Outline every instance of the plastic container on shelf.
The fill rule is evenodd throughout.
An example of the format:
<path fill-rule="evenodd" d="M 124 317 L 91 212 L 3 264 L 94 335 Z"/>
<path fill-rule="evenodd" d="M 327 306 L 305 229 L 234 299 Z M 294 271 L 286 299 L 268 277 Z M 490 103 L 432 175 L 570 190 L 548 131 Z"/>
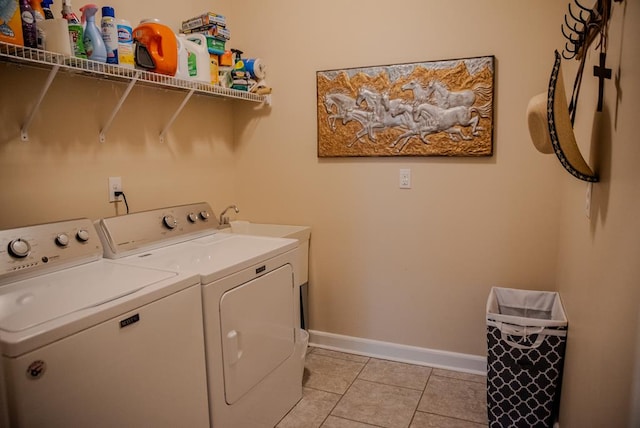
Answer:
<path fill-rule="evenodd" d="M 177 50 L 177 63 L 175 77 L 182 79 L 188 79 L 188 59 L 189 61 L 188 54 L 185 44 L 186 40 L 182 38 L 176 36 Z"/>
<path fill-rule="evenodd" d="M 38 48 L 38 39 L 35 14 L 30 4 L 29 0 L 21 0 L 19 5 L 22 24 L 22 30 L 24 46 L 32 48 Z"/>
<path fill-rule="evenodd" d="M 114 8 L 109 6 L 102 6 L 101 32 L 103 41 L 105 45 L 107 57 L 106 58 L 106 62 L 110 64 L 118 64 L 118 34 Z"/>
<path fill-rule="evenodd" d="M 116 19 L 117 25 L 118 58 L 118 62 L 121 67 L 134 68 L 135 66 L 134 57 L 133 34 L 133 30 L 130 22 L 124 19 Z"/>
<path fill-rule="evenodd" d="M 43 39 L 43 49 L 48 51 L 62 54 L 66 56 L 72 56 L 71 46 L 69 38 L 68 22 L 63 18 L 55 18 L 53 19 L 46 19 L 38 24 L 39 29 L 42 31 Z"/>
<path fill-rule="evenodd" d="M 178 39 L 174 32 L 167 26 L 156 21 L 150 20 L 145 20 L 138 25 L 133 31 L 134 47 L 134 57 L 136 66 L 146 70 L 172 76 L 176 74 L 178 62 Z"/>
<path fill-rule="evenodd" d="M 37 49 L 44 49 L 44 39 L 43 41 L 44 36 L 43 32 L 40 27 L 40 23 L 45 20 L 45 14 L 41 4 L 40 0 L 29 0 L 29 3 L 33 11 L 35 21 L 37 36 Z"/>
<path fill-rule="evenodd" d="M 87 57 L 83 39 L 84 39 L 84 31 L 79 19 L 77 17 L 71 6 L 71 0 L 63 0 L 61 13 L 62 13 L 63 18 L 67 20 L 70 44 L 72 52 L 75 57 L 86 59 Z"/>
<path fill-rule="evenodd" d="M 86 24 L 84 30 L 84 35 L 83 40 L 88 59 L 100 62 L 107 62 L 107 53 L 105 44 L 102 38 L 102 34 L 95 21 L 95 15 L 98 10 L 97 6 L 94 4 L 88 4 L 80 8 L 82 15 L 81 21 Z"/>
<path fill-rule="evenodd" d="M 204 82 L 216 84 L 217 80 L 213 82 L 213 67 L 207 45 L 206 37 L 201 34 L 182 34 L 178 37 L 185 39 L 188 41 L 184 45 L 188 53 L 188 78 L 190 78 Z M 217 63 L 214 69 L 217 77 Z"/>

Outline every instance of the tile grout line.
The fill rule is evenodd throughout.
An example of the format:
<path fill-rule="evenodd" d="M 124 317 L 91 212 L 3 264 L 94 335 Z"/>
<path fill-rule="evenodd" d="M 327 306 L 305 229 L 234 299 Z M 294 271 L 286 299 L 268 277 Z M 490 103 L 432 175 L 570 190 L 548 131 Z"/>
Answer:
<path fill-rule="evenodd" d="M 340 397 L 336 403 L 331 409 L 326 417 L 325 417 L 320 425 L 321 428 L 323 424 L 324 424 L 329 417 L 330 416 L 332 416 L 332 413 L 341 401 L 352 386 L 355 381 L 362 372 L 370 360 L 370 357 L 367 357 L 367 360 L 363 365 L 354 378 L 342 394 L 340 394 Z M 344 359 L 348 362 L 349 360 Z M 336 416 L 334 417 L 338 417 L 340 416 Z"/>
<path fill-rule="evenodd" d="M 485 427 L 488 425 L 476 421 L 453 416 L 436 413 L 429 411 L 422 411 L 418 410 L 420 404 L 424 397 L 430 381 L 440 379 L 447 382 L 452 381 L 477 384 L 487 383 L 485 380 L 462 378 L 454 376 L 449 376 L 445 373 L 435 373 L 436 368 L 428 366 L 419 366 L 422 367 L 428 367 L 430 371 L 426 381 L 424 387 L 420 389 L 387 383 L 382 381 L 371 380 L 360 378 L 366 367 L 374 360 L 388 361 L 395 362 L 395 361 L 363 356 L 367 360 L 361 361 L 340 357 L 340 350 L 334 355 L 325 355 L 321 353 L 316 353 L 318 348 L 312 347 L 306 355 L 313 354 L 318 357 L 326 358 L 354 363 L 360 363 L 362 366 L 347 387 L 343 393 L 338 393 L 310 387 L 304 387 L 314 390 L 338 395 L 339 397 L 328 413 L 320 423 L 320 427 L 325 424 L 328 418 L 332 417 L 344 420 L 361 423 L 361 421 L 350 419 L 346 417 L 334 415 L 332 413 L 342 401 L 345 396 L 353 386 L 356 380 L 413 391 L 420 391 L 420 395 L 409 422 L 409 427 L 415 420 L 417 413 L 428 414 L 440 417 L 449 418 L 468 423 L 476 424 L 480 427 Z M 400 363 L 409 366 L 416 366 L 415 364 L 407 363 Z M 372 426 L 379 426 L 374 424 L 368 424 Z"/>
<path fill-rule="evenodd" d="M 484 427 L 489 425 L 483 423 L 467 419 L 465 419 L 458 417 L 448 415 L 444 415 L 437 413 L 426 411 L 415 411 L 418 412 L 446 418 L 451 419 L 455 419 L 455 420 L 474 424 L 479 425 Z"/>
<path fill-rule="evenodd" d="M 424 388 L 423 388 L 419 399 L 415 409 L 414 410 L 411 419 L 409 423 L 409 427 L 410 427 L 414 420 L 417 412 L 418 412 L 418 408 L 423 398 L 427 388 L 429 381 L 434 374 L 434 369 L 432 368 L 426 380 Z"/>

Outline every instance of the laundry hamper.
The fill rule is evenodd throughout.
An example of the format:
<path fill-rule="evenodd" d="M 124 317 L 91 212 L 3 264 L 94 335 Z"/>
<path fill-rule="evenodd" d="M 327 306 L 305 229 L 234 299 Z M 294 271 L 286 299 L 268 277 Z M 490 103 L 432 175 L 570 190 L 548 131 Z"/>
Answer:
<path fill-rule="evenodd" d="M 487 398 L 489 427 L 544 428 L 552 427 L 557 415 L 568 322 L 558 293 L 493 287 L 489 295 L 486 308 L 488 349 Z"/>

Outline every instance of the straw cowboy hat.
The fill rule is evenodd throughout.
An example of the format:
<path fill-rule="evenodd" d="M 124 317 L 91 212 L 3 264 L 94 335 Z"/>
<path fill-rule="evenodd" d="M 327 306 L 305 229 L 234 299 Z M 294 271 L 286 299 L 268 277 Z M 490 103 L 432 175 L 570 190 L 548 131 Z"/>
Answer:
<path fill-rule="evenodd" d="M 548 92 L 536 95 L 530 100 L 527 111 L 528 124 L 531 138 L 537 150 L 545 154 L 555 153 L 565 169 L 578 179 L 590 182 L 597 182 L 598 178 L 585 161 L 580 152 L 574 135 L 569 113 L 563 79 L 560 54 L 556 50 L 554 66 L 550 78 Z"/>

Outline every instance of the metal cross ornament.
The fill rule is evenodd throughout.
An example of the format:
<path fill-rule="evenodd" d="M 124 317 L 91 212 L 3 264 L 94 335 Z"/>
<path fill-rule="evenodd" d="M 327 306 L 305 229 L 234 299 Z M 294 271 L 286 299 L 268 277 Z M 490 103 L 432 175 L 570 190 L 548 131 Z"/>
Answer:
<path fill-rule="evenodd" d="M 606 68 L 606 52 L 601 52 L 599 56 L 599 65 L 594 65 L 593 70 L 594 76 L 599 78 L 599 83 L 598 100 L 597 107 L 597 111 L 602 113 L 603 103 L 604 79 L 611 79 L 612 71 L 610 68 Z"/>

